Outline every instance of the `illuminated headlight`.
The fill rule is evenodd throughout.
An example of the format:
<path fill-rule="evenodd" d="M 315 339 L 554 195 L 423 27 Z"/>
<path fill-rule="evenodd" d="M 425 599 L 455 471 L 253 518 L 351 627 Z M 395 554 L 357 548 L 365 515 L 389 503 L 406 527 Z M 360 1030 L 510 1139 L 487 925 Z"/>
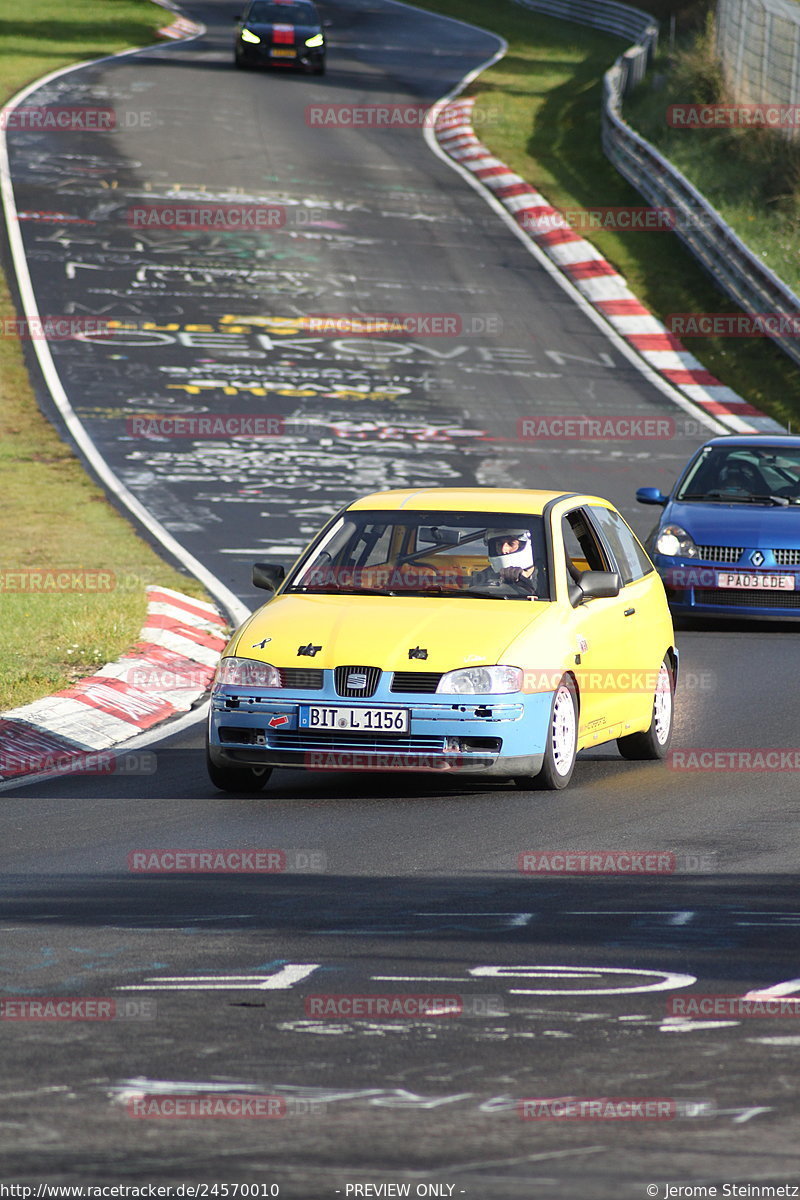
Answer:
<path fill-rule="evenodd" d="M 444 674 L 437 687 L 437 693 L 447 693 L 464 695 L 512 693 L 521 690 L 523 679 L 523 670 L 514 666 L 496 665 L 498 666 L 476 667 L 459 669 Z"/>
<path fill-rule="evenodd" d="M 322 34 L 318 33 L 305 40 L 305 46 L 311 48 L 321 47 L 324 43 L 324 38 Z"/>
<path fill-rule="evenodd" d="M 214 688 L 225 686 L 276 688 L 281 686 L 280 672 L 275 666 L 254 660 L 230 656 L 221 659 L 214 681 Z"/>
<path fill-rule="evenodd" d="M 243 29 L 240 36 L 242 41 L 251 44 L 260 44 L 262 38 L 247 29 Z"/>
<path fill-rule="evenodd" d="M 697 548 L 690 534 L 678 525 L 669 524 L 664 526 L 658 535 L 656 542 L 656 551 L 668 557 L 684 556 L 689 557 L 696 557 L 698 553 Z"/>

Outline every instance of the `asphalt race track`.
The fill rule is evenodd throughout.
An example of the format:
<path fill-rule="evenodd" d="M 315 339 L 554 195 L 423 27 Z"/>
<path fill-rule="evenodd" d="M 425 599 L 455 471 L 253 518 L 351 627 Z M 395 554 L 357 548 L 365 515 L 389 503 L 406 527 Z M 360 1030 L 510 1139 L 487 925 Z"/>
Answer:
<path fill-rule="evenodd" d="M 796 775 L 779 770 L 688 770 L 624 762 L 612 746 L 582 754 L 566 794 L 426 776 L 276 772 L 263 796 L 225 799 L 206 782 L 200 722 L 140 751 L 141 773 L 63 779 L 2 790 L 4 836 L 0 848 L 0 991 L 5 999 L 107 998 L 119 1006 L 114 1020 L 3 1022 L 0 1152 L 4 1177 L 19 1183 L 250 1184 L 301 1200 L 363 1194 L 365 1185 L 408 1185 L 408 1194 L 473 1198 L 666 1196 L 665 1184 L 800 1184 L 796 1082 L 800 1038 L 791 1019 L 669 1017 L 670 998 L 800 988 Z M 60 380 L 96 445 L 131 492 L 247 605 L 259 601 L 248 580 L 253 559 L 288 562 L 330 513 L 361 492 L 409 484 L 553 487 L 607 495 L 643 535 L 649 514 L 633 502 L 637 485 L 666 485 L 707 432 L 644 379 L 455 172 L 430 152 L 419 128 L 317 127 L 307 112 L 313 105 L 430 104 L 498 48 L 493 36 L 383 0 L 325 5 L 331 46 L 326 77 L 234 71 L 229 38 L 237 4 L 222 0 L 185 7 L 209 27 L 205 37 L 64 75 L 27 102 L 111 106 L 118 116 L 113 133 L 8 133 L 16 195 L 39 311 L 120 322 L 113 335 L 52 344 Z M 799 630 L 769 625 L 682 630 L 677 749 L 795 749 Z M 673 435 L 663 440 L 526 442 L 517 435 L 522 418 L 587 414 L 671 419 Z M 204 201 L 280 210 L 282 225 L 258 234 L 136 227 L 132 210 Z M 287 869 L 269 873 L 141 873 L 129 854 L 154 849 L 277 849 Z M 675 871 L 626 877 L 524 873 L 520 854 L 601 851 L 671 852 Z M 457 316 L 459 333 L 397 340 L 314 331 L 302 317 L 387 312 Z M 522 1120 L 522 1099 L 624 1097 L 661 1101 L 669 1119 Z M 142 1117 L 142 1102 L 173 1096 L 279 1096 L 277 1120 Z M 324 1016 L 321 996 L 458 996 L 456 1015 Z M 177 438 L 133 418 L 175 416 L 274 417 L 275 437 Z"/>

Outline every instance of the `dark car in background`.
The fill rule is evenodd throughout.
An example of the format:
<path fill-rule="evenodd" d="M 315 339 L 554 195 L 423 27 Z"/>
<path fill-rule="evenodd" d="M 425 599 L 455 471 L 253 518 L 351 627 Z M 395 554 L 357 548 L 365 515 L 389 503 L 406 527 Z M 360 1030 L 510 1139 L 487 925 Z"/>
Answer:
<path fill-rule="evenodd" d="M 711 439 L 694 454 L 669 496 L 652 487 L 637 490 L 638 502 L 664 508 L 658 523 L 644 544 L 662 577 L 673 614 L 717 617 L 800 618 L 800 436 L 763 434 L 727 435 Z"/>
<path fill-rule="evenodd" d="M 252 0 L 238 19 L 235 33 L 234 60 L 238 68 L 262 66 L 300 68 L 316 74 L 324 74 L 326 49 L 322 22 L 312 0 Z"/>

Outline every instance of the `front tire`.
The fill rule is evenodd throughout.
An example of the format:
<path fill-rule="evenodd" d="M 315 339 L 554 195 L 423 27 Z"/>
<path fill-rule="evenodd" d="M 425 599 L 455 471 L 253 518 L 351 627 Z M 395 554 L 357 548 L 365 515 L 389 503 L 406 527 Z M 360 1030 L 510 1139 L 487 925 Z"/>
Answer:
<path fill-rule="evenodd" d="M 617 746 L 621 755 L 627 760 L 659 760 L 666 757 L 671 743 L 674 723 L 674 696 L 675 680 L 669 661 L 665 658 L 660 667 L 654 696 L 651 723 L 647 731 L 624 736 L 617 739 Z"/>
<path fill-rule="evenodd" d="M 534 787 L 541 790 L 560 790 L 566 788 L 573 774 L 577 752 L 578 728 L 578 706 L 574 683 L 566 675 L 560 682 L 552 700 L 543 765 L 539 773 L 534 780 Z"/>
<path fill-rule="evenodd" d="M 225 792 L 251 794 L 261 791 L 268 781 L 272 772 L 272 767 L 255 767 L 247 766 L 235 767 L 221 766 L 214 763 L 209 755 L 207 755 L 207 771 L 211 782 L 218 789 Z"/>

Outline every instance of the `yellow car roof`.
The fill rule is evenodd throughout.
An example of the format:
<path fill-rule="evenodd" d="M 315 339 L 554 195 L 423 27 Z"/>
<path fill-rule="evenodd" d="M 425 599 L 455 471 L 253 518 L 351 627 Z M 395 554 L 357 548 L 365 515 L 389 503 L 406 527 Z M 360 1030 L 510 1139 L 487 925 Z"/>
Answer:
<path fill-rule="evenodd" d="M 606 507 L 610 503 L 600 498 L 562 491 L 490 488 L 415 488 L 384 491 L 366 495 L 349 505 L 349 509 L 425 510 L 434 509 L 448 511 L 522 513 L 530 515 L 540 515 L 547 503 L 572 495 L 583 503 L 597 503 Z"/>

